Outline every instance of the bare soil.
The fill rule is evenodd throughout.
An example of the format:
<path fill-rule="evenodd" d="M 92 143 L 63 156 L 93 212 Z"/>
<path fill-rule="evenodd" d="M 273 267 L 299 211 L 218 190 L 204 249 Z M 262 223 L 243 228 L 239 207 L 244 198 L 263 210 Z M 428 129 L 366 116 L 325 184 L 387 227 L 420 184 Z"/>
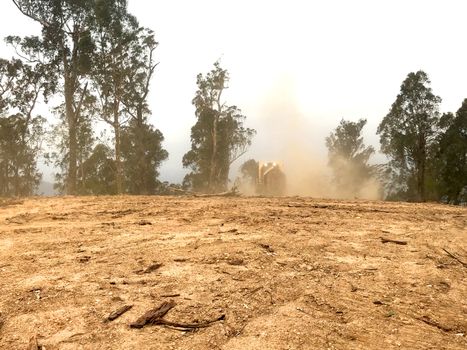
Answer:
<path fill-rule="evenodd" d="M 48 349 L 395 349 L 467 349 L 467 265 L 467 232 L 467 209 L 445 205 L 323 200 L 293 197 L 283 198 L 244 198 L 138 197 L 122 196 L 118 197 L 35 198 L 12 202 L 0 201 L 0 349 L 26 349 L 31 337 L 36 337 L 38 348 Z M 163 323 L 136 328 L 128 327 L 149 310 L 159 307 L 165 301 Z M 112 321 L 104 321 L 110 314 L 126 305 L 134 306 Z M 205 325 L 191 330 L 169 326 L 173 323 Z M 402 242 L 383 242 L 381 238 Z"/>

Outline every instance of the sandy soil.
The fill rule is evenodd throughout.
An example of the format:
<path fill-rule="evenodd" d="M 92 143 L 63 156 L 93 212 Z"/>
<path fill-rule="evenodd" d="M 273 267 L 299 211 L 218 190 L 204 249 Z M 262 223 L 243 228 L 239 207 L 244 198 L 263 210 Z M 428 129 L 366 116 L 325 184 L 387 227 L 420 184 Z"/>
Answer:
<path fill-rule="evenodd" d="M 31 336 L 36 336 L 39 345 L 46 349 L 384 349 L 467 349 L 467 268 L 442 249 L 467 263 L 467 209 L 442 205 L 320 200 L 301 198 L 247 198 L 123 197 L 39 198 L 10 203 L 0 201 L 0 349 L 26 349 Z M 163 319 L 173 322 L 200 323 L 225 315 L 225 319 L 191 332 L 159 325 L 133 329 L 128 326 L 145 312 L 171 299 L 177 304 Z M 134 307 L 111 323 L 103 320 L 113 311 L 126 304 Z M 406 241 L 406 245 L 382 242 L 380 237 Z"/>

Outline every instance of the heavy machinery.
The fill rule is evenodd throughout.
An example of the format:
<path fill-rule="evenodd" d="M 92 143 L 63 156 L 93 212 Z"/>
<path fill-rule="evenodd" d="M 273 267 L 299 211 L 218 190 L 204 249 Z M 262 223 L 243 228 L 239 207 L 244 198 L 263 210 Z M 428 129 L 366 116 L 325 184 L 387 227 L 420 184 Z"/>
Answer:
<path fill-rule="evenodd" d="M 286 186 L 286 177 L 283 168 L 282 164 L 278 162 L 259 162 L 258 169 L 258 174 L 256 188 L 257 193 L 261 195 L 280 196 L 285 194 Z"/>

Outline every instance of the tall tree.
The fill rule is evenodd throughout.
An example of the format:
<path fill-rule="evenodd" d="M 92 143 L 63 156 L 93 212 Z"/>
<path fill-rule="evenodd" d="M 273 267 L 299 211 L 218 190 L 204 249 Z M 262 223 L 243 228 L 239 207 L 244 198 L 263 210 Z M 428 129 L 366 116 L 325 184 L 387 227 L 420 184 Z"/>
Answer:
<path fill-rule="evenodd" d="M 439 120 L 439 106 L 441 99 L 432 92 L 428 75 L 422 71 L 409 74 L 402 84 L 400 91 L 388 114 L 384 118 L 378 128 L 377 132 L 380 136 L 381 151 L 390 158 L 389 166 L 395 174 L 394 179 L 397 179 L 402 190 L 407 193 L 408 198 L 424 201 L 426 197 L 426 172 L 428 164 L 428 152 L 436 136 L 436 126 Z"/>
<path fill-rule="evenodd" d="M 366 124 L 366 119 L 361 119 L 357 122 L 345 121 L 343 118 L 336 129 L 326 139 L 326 145 L 328 149 L 329 165 L 332 169 L 334 174 L 334 180 L 340 192 L 352 196 L 358 196 L 360 191 L 365 184 L 373 175 L 374 168 L 368 164 L 369 159 L 374 152 L 373 146 L 365 146 L 361 133 L 363 128 Z"/>
<path fill-rule="evenodd" d="M 130 118 L 125 112 L 124 100 L 128 98 L 129 81 L 128 77 L 134 68 L 134 58 L 130 57 L 132 41 L 136 41 L 139 28 L 136 19 L 126 12 L 126 8 L 116 7 L 110 10 L 103 7 L 104 15 L 98 16 L 96 23 L 98 28 L 95 34 L 96 51 L 94 56 L 93 85 L 98 95 L 100 117 L 112 127 L 114 135 L 114 143 L 116 190 L 118 194 L 123 193 L 123 170 L 121 158 L 121 138 L 122 128 L 126 125 Z"/>
<path fill-rule="evenodd" d="M 54 87 L 45 81 L 43 68 L 39 65 L 31 66 L 23 63 L 15 58 L 11 61 L 0 59 L 0 191 L 0 195 L 31 195 L 37 186 L 41 176 L 37 168 L 37 158 L 39 154 L 41 137 L 43 133 L 44 118 L 33 113 L 41 94 L 45 100 Z"/>
<path fill-rule="evenodd" d="M 124 160 L 124 169 L 127 192 L 134 194 L 152 194 L 160 190 L 159 174 L 158 169 L 163 161 L 168 158 L 168 152 L 161 146 L 164 139 L 162 132 L 149 124 L 148 117 L 151 113 L 147 101 L 150 88 L 150 83 L 158 64 L 155 60 L 154 53 L 158 45 L 151 30 L 139 27 L 128 48 L 128 69 L 126 89 L 127 93 L 123 102 L 125 106 L 125 111 L 131 118 L 129 124 L 124 130 L 122 137 L 122 153 Z"/>
<path fill-rule="evenodd" d="M 445 196 L 449 202 L 456 204 L 462 201 L 467 201 L 467 99 L 465 99 L 456 114 L 448 113 L 444 114 L 439 122 L 439 127 L 441 131 L 436 141 L 435 148 L 435 155 L 436 157 L 433 170 L 438 187 L 438 195 L 443 197 Z"/>
<path fill-rule="evenodd" d="M 115 162 L 112 158 L 112 153 L 110 148 L 104 144 L 100 143 L 94 147 L 92 152 L 87 159 L 85 159 L 81 166 L 82 170 L 79 173 L 78 181 L 80 192 L 80 194 L 105 195 L 109 195 L 116 194 L 115 177 Z"/>
<path fill-rule="evenodd" d="M 242 177 L 242 181 L 253 187 L 257 184 L 258 180 L 259 170 L 259 162 L 254 159 L 249 159 L 242 164 L 240 168 L 241 173 Z"/>
<path fill-rule="evenodd" d="M 86 171 L 90 168 L 84 165 L 92 155 L 97 139 L 93 131 L 92 116 L 94 112 L 95 100 L 94 95 L 86 94 L 83 98 L 81 110 L 79 117 L 76 121 L 76 182 L 74 194 L 79 195 L 87 194 L 89 192 L 86 187 L 84 179 L 88 178 Z M 46 154 L 46 159 L 53 164 L 59 170 L 55 175 L 55 187 L 60 193 L 64 194 L 68 193 L 69 165 L 70 152 L 69 145 L 68 120 L 65 113 L 65 105 L 54 108 L 54 112 L 58 117 L 58 123 L 54 126 L 50 135 L 50 143 L 54 151 Z"/>
<path fill-rule="evenodd" d="M 75 194 L 77 190 L 77 165 L 78 161 L 77 146 L 77 134 L 83 100 L 88 92 L 89 75 L 92 64 L 91 58 L 95 48 L 92 38 L 92 34 L 96 27 L 96 16 L 106 16 L 112 9 L 126 7 L 126 0 L 107 1 L 85 0 L 38 0 L 34 1 L 26 0 L 12 0 L 15 6 L 25 15 L 41 24 L 42 28 L 42 35 L 23 38 L 9 37 L 8 41 L 21 51 L 21 55 L 31 61 L 40 61 L 56 73 L 48 75 L 51 79 L 56 78 L 59 83 L 61 93 L 64 99 L 65 115 L 67 123 L 68 157 L 67 184 L 67 193 Z"/>
<path fill-rule="evenodd" d="M 246 152 L 256 131 L 242 126 L 246 116 L 241 114 L 241 110 L 235 106 L 228 106 L 222 99 L 224 91 L 228 87 L 229 75 L 227 71 L 221 68 L 219 62 L 215 62 L 213 69 L 204 77 L 201 73 L 197 77 L 198 90 L 192 103 L 195 107 L 196 123 L 191 130 L 191 141 L 192 147 L 190 151 L 186 153 L 183 159 L 183 166 L 192 169 L 191 173 L 186 176 L 184 181 L 185 185 L 197 190 L 209 192 L 222 191 L 226 189 L 228 181 L 228 176 L 231 164 Z"/>
<path fill-rule="evenodd" d="M 163 161 L 168 158 L 168 153 L 162 146 L 163 136 L 161 132 L 144 121 L 140 124 L 137 119 L 132 119 L 128 127 L 125 127 L 122 133 L 122 157 L 124 161 L 125 177 L 125 185 L 127 191 L 132 194 L 155 194 L 159 186 L 158 175 L 159 177 L 158 169 Z"/>

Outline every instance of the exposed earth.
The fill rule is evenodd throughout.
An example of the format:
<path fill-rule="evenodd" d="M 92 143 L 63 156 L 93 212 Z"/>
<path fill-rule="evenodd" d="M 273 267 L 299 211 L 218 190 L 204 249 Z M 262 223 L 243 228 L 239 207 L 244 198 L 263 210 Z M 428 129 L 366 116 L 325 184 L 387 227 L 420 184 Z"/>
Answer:
<path fill-rule="evenodd" d="M 35 198 L 0 202 L 0 349 L 27 349 L 28 345 L 40 349 L 438 349 L 467 349 L 467 209 L 448 205 L 360 201 L 344 201 L 303 198 L 143 197 L 104 197 Z M 150 325 L 137 329 L 128 326 L 149 310 L 171 301 L 176 305 L 162 318 L 168 322 L 194 325 L 194 330 L 163 324 Z M 112 322 L 104 320 L 111 313 L 125 305 L 134 306 Z"/>

